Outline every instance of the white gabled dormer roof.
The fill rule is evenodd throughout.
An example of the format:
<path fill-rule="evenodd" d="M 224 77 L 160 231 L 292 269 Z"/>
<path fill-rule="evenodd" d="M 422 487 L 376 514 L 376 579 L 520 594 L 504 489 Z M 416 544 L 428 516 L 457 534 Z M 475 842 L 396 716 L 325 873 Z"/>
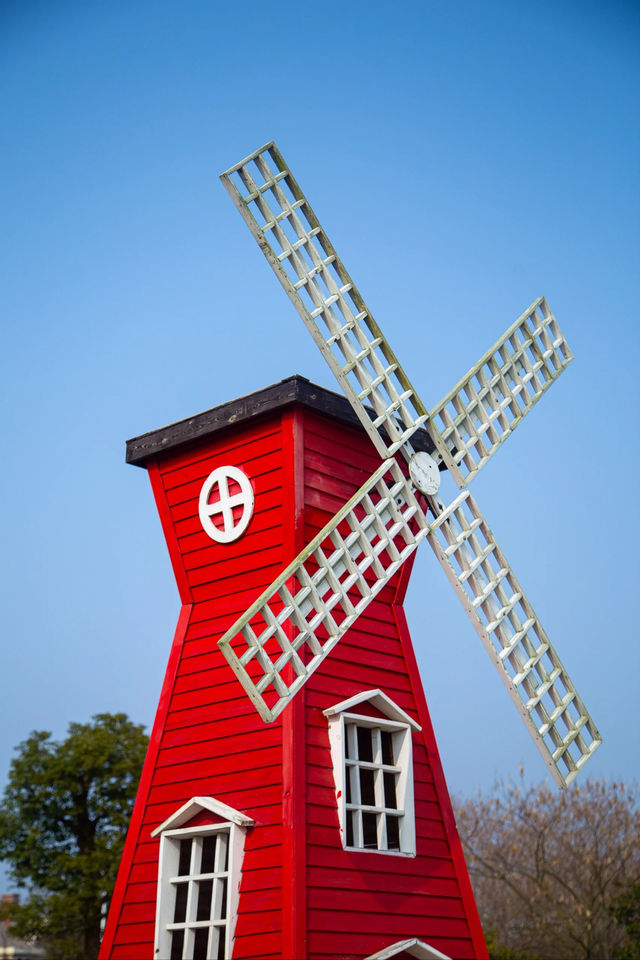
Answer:
<path fill-rule="evenodd" d="M 245 827 L 251 826 L 255 823 L 253 819 L 218 800 L 211 797 L 193 797 L 184 804 L 162 823 L 152 831 L 151 836 L 153 837 L 169 829 L 176 829 L 188 822 L 199 813 L 206 810 L 218 816 L 222 819 Z"/>
<path fill-rule="evenodd" d="M 366 702 L 370 704 L 391 720 L 408 724 L 414 731 L 420 731 L 422 727 L 404 711 L 387 695 L 379 689 L 373 689 L 362 692 L 323 711 L 324 715 L 329 718 L 346 712 L 350 712 L 359 705 Z"/>
<path fill-rule="evenodd" d="M 399 954 L 404 952 L 417 960 L 451 960 L 448 956 L 435 949 L 417 938 L 411 938 L 411 939 L 395 943 L 365 958 L 365 960 L 389 960 Z"/>

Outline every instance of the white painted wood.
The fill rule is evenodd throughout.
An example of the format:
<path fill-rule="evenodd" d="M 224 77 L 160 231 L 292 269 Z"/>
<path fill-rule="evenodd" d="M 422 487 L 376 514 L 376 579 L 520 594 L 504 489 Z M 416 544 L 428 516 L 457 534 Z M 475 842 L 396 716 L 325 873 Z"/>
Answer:
<path fill-rule="evenodd" d="M 355 707 L 366 702 L 378 710 L 391 720 L 399 722 L 409 726 L 417 732 L 422 729 L 420 725 L 395 703 L 389 696 L 379 689 L 370 689 L 362 692 L 323 711 L 324 715 L 329 718 L 344 712 L 350 712 Z"/>
<path fill-rule="evenodd" d="M 329 722 L 329 736 L 341 838 L 344 849 L 396 856 L 415 856 L 416 852 L 411 730 L 419 727 L 388 697 L 379 691 L 373 690 L 327 709 L 324 713 Z M 358 727 L 370 729 L 373 741 L 373 761 L 359 760 L 356 731 Z M 376 817 L 378 849 L 364 846 L 362 816 L 365 812 Z M 364 805 L 360 789 L 360 770 L 371 771 L 374 778 L 375 804 Z M 384 773 L 391 774 L 396 778 L 396 807 L 389 807 L 385 804 L 383 780 Z M 382 756 L 381 731 L 388 733 L 393 740 L 394 764 L 384 764 Z M 399 849 L 390 849 L 387 833 L 387 824 L 389 815 L 398 821 L 399 835 Z M 357 706 L 364 702 L 368 702 L 395 719 L 387 719 L 357 714 Z M 351 818 L 353 829 L 352 843 L 348 844 L 347 818 Z M 350 800 L 347 799 L 347 780 L 349 784 Z M 407 722 L 398 721 L 397 717 L 406 717 Z"/>
<path fill-rule="evenodd" d="M 441 480 L 438 461 L 424 451 L 419 451 L 412 454 L 409 460 L 409 471 L 411 479 L 414 484 L 422 493 L 430 495 L 436 495 L 440 487 Z"/>
<path fill-rule="evenodd" d="M 369 495 L 377 487 L 379 470 L 309 547 L 305 549 L 220 641 L 221 648 L 264 720 L 273 720 L 423 536 L 426 522 L 431 545 L 559 786 L 567 786 L 602 741 L 598 732 L 479 511 L 466 491 L 445 508 L 430 488 L 423 491 L 436 519 L 429 525 L 420 505 L 413 514 L 413 488 L 405 481 L 399 498 L 407 519 L 402 550 L 395 549 L 396 532 L 389 518 L 394 506 L 379 489 L 377 507 Z M 223 174 L 222 181 L 328 363 L 382 458 L 400 452 L 410 465 L 414 454 L 410 437 L 423 424 L 436 446 L 435 462 L 444 462 L 460 488 L 464 489 L 573 358 L 545 298 L 536 299 L 445 398 L 428 414 L 276 147 L 270 142 Z M 381 566 L 377 536 L 393 561 Z M 377 577 L 372 588 L 363 575 L 369 567 Z M 361 598 L 354 604 L 347 594 L 356 585 Z M 350 531 L 344 540 L 338 528 L 347 521 Z M 357 513 L 364 509 L 365 519 L 360 529 Z M 271 685 L 271 705 L 263 696 Z"/>
<path fill-rule="evenodd" d="M 381 456 L 388 457 L 401 447 L 427 418 L 427 412 L 357 289 L 274 143 L 269 143 L 221 175 L 221 180 L 343 389 Z"/>
<path fill-rule="evenodd" d="M 232 465 L 224 465 L 211 472 L 202 485 L 199 497 L 198 511 L 201 524 L 208 536 L 215 541 L 222 543 L 229 543 L 238 539 L 246 530 L 253 514 L 254 506 L 254 496 L 251 482 L 243 471 Z M 231 494 L 229 488 L 229 479 L 238 484 L 239 492 Z M 243 507 L 240 517 L 234 522 L 234 507 Z M 217 526 L 211 518 L 220 514 L 222 518 L 222 527 Z M 217 496 L 213 503 L 209 503 L 213 490 L 217 490 Z"/>
<path fill-rule="evenodd" d="M 431 412 L 427 428 L 443 460 L 460 488 L 466 487 L 571 361 L 573 356 L 545 299 L 541 296 L 528 308 Z"/>
<path fill-rule="evenodd" d="M 599 733 L 486 522 L 469 491 L 464 491 L 446 508 L 441 503 L 433 504 L 436 519 L 431 523 L 428 540 L 464 607 L 556 782 L 562 787 L 568 786 L 602 741 Z"/>
<path fill-rule="evenodd" d="M 179 808 L 162 823 L 152 831 L 151 836 L 154 837 L 164 832 L 178 828 L 202 811 L 206 810 L 218 816 L 222 819 L 246 827 L 254 825 L 254 821 L 243 813 L 212 797 L 193 797 Z"/>
<path fill-rule="evenodd" d="M 191 960 L 194 954 L 195 934 L 196 929 L 206 929 L 208 933 L 207 957 L 211 960 L 218 956 L 219 939 L 223 938 L 225 958 L 231 958 L 237 914 L 246 828 L 254 822 L 248 817 L 242 827 L 237 825 L 237 819 L 219 824 L 161 830 L 160 837 L 154 952 L 156 960 L 170 956 L 173 931 L 184 930 L 183 960 Z M 189 801 L 165 822 L 174 824 L 180 821 L 184 812 L 190 810 L 191 817 L 201 809 L 215 807 L 216 814 L 226 809 L 239 813 L 212 798 L 197 797 Z M 203 880 L 212 880 L 212 895 L 211 916 L 206 920 L 197 921 L 197 884 Z M 217 835 L 213 871 L 204 873 L 201 869 L 202 845 L 204 837 Z M 191 842 L 190 868 L 188 875 L 178 876 L 180 843 L 183 839 Z M 187 886 L 185 921 L 175 922 L 176 893 L 179 885 Z M 223 886 L 227 886 L 227 912 L 222 915 Z"/>
<path fill-rule="evenodd" d="M 365 958 L 365 960 L 390 960 L 400 954 L 405 954 L 417 960 L 450 960 L 450 958 L 446 955 L 417 938 L 413 938 L 402 941 L 399 941 Z"/>

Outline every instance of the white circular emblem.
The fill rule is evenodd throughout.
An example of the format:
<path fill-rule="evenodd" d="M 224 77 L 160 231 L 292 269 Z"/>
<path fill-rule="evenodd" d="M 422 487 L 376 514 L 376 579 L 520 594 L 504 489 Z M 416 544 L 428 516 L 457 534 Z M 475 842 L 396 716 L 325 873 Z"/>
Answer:
<path fill-rule="evenodd" d="M 440 484 L 440 475 L 437 463 L 427 452 L 419 451 L 412 456 L 409 463 L 409 470 L 410 476 L 413 482 L 418 489 L 425 494 L 434 495 L 438 491 Z"/>
<path fill-rule="evenodd" d="M 223 466 L 212 471 L 203 484 L 199 498 L 199 516 L 203 528 L 210 538 L 221 543 L 229 543 L 240 537 L 246 529 L 253 514 L 254 502 L 253 490 L 249 479 L 239 468 L 232 466 Z M 243 508 L 238 520 L 234 521 L 234 510 L 237 506 Z M 221 526 L 217 526 L 212 519 L 216 515 L 221 515 Z M 210 497 L 217 492 L 217 497 L 210 503 Z"/>

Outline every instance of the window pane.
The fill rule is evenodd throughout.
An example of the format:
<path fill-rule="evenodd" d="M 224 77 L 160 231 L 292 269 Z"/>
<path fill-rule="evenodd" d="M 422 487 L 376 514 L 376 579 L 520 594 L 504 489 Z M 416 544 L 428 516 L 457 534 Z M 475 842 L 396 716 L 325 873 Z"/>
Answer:
<path fill-rule="evenodd" d="M 201 868 L 200 872 L 204 874 L 214 872 L 215 851 L 216 841 L 216 835 L 204 836 L 202 843 L 202 855 Z"/>
<path fill-rule="evenodd" d="M 223 834 L 219 834 L 219 844 L 221 848 L 220 865 L 219 869 L 223 872 L 228 870 L 229 840 L 229 836 L 228 832 Z"/>
<path fill-rule="evenodd" d="M 177 930 L 172 932 L 170 960 L 181 960 L 184 940 L 184 930 Z"/>
<path fill-rule="evenodd" d="M 382 730 L 381 733 L 382 759 L 382 763 L 386 765 L 394 765 L 393 746 L 393 738 L 391 732 Z"/>
<path fill-rule="evenodd" d="M 176 896 L 174 916 L 174 922 L 184 922 L 186 918 L 186 909 L 187 901 L 188 883 L 184 882 L 176 885 Z"/>
<path fill-rule="evenodd" d="M 384 772 L 384 803 L 387 808 L 397 808 L 396 789 L 396 775 L 388 772 Z"/>
<path fill-rule="evenodd" d="M 345 780 L 346 800 L 347 804 L 352 802 L 351 793 L 351 767 L 346 767 L 345 774 Z"/>
<path fill-rule="evenodd" d="M 211 905 L 213 885 L 213 880 L 206 880 L 198 882 L 198 895 L 196 921 L 211 919 Z"/>
<path fill-rule="evenodd" d="M 354 839 L 353 818 L 357 815 L 355 811 L 347 811 L 347 827 L 346 846 L 354 846 Z"/>
<path fill-rule="evenodd" d="M 365 769 L 361 768 L 359 771 L 360 775 L 361 804 L 367 806 L 375 806 L 374 771 L 370 769 Z"/>
<path fill-rule="evenodd" d="M 220 918 L 225 919 L 227 912 L 227 880 L 223 878 L 220 882 L 221 888 L 221 899 Z"/>
<path fill-rule="evenodd" d="M 363 843 L 363 848 L 378 849 L 377 828 L 377 815 L 372 813 L 362 812 Z"/>
<path fill-rule="evenodd" d="M 182 839 L 180 842 L 180 847 L 178 871 L 178 875 L 183 876 L 190 874 L 191 844 L 191 839 Z"/>
<path fill-rule="evenodd" d="M 216 960 L 225 960 L 225 945 L 226 927 L 218 927 L 212 929 L 212 936 L 218 938 L 218 945 L 216 955 Z"/>
<path fill-rule="evenodd" d="M 373 762 L 373 754 L 371 728 L 365 727 L 357 727 L 358 759 L 369 762 Z"/>
<path fill-rule="evenodd" d="M 399 818 L 397 817 L 388 815 L 386 819 L 387 837 L 387 848 L 391 850 L 396 849 L 400 849 L 399 834 Z"/>
<path fill-rule="evenodd" d="M 197 928 L 195 932 L 193 960 L 207 960 L 207 953 L 209 928 Z"/>

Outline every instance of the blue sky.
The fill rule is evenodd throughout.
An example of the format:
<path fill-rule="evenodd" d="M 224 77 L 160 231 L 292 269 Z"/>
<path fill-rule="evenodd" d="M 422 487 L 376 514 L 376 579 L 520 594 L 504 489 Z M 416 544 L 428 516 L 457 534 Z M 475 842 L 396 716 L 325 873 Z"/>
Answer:
<path fill-rule="evenodd" d="M 275 138 L 371 309 L 429 408 L 433 406 L 534 298 L 545 293 L 577 358 L 474 483 L 474 493 L 607 742 L 588 767 L 591 775 L 631 779 L 639 758 L 637 597 L 638 227 L 638 56 L 640 7 L 625 0 L 566 2 L 345 2 L 224 5 L 212 2 L 5 0 L 0 8 L 1 210 L 2 423 L 3 611 L 0 782 L 16 744 L 37 728 L 64 735 L 67 725 L 101 711 L 126 711 L 136 721 L 151 725 L 178 612 L 178 599 L 145 471 L 124 465 L 124 440 L 297 373 L 333 389 L 332 377 L 216 177 L 265 141 Z M 451 791 L 463 794 L 519 771 L 542 780 L 545 768 L 436 561 L 425 546 L 415 566 L 406 610 Z"/>

